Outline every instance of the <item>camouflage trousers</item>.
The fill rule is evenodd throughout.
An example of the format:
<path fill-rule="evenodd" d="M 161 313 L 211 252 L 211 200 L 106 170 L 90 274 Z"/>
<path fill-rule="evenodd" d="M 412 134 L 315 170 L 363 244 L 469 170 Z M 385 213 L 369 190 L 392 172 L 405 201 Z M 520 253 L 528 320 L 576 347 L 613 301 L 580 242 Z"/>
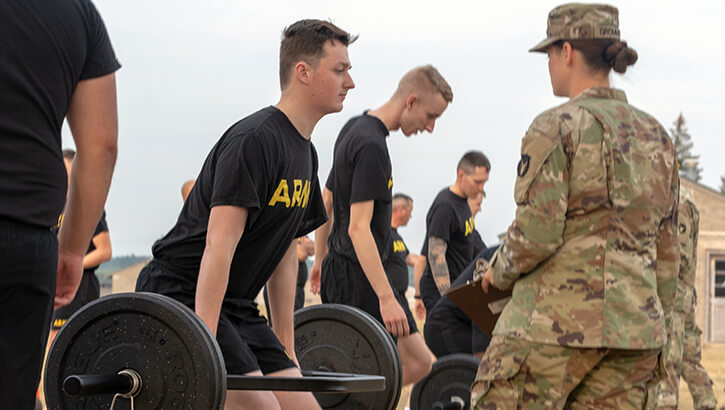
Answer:
<path fill-rule="evenodd" d="M 541 344 L 495 335 L 481 361 L 471 392 L 471 407 L 477 409 L 561 409 L 565 407 L 572 409 L 596 408 L 633 409 L 652 408 L 656 403 L 658 361 L 661 349 L 647 350 L 623 350 L 603 348 L 577 348 Z"/>
<path fill-rule="evenodd" d="M 687 384 L 693 399 L 693 405 L 695 409 L 716 409 L 717 401 L 713 389 L 712 382 L 707 372 L 701 364 L 701 331 L 697 326 L 694 320 L 694 310 L 692 314 L 688 314 L 685 320 L 684 331 L 683 357 L 681 367 L 681 373 L 682 377 Z"/>

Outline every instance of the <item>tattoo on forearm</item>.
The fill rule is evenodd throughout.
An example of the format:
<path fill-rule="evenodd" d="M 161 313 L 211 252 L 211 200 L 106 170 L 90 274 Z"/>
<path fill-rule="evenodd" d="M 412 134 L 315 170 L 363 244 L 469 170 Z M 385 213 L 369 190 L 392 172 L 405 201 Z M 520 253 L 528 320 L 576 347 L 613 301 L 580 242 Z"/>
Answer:
<path fill-rule="evenodd" d="M 442 296 L 447 291 L 450 286 L 450 281 L 449 270 L 446 261 L 446 257 L 447 243 L 442 239 L 434 237 L 430 237 L 428 243 L 428 253 L 432 274 L 436 285 Z"/>

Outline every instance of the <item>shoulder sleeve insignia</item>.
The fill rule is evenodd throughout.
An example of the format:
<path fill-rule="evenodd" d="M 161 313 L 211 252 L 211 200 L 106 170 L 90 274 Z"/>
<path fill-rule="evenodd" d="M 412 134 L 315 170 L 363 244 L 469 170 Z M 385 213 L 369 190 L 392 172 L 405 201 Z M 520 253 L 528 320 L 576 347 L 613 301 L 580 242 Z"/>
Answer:
<path fill-rule="evenodd" d="M 529 169 L 530 163 L 530 156 L 526 154 L 522 154 L 519 162 L 517 168 L 517 173 L 519 177 L 521 177 L 525 176 Z"/>

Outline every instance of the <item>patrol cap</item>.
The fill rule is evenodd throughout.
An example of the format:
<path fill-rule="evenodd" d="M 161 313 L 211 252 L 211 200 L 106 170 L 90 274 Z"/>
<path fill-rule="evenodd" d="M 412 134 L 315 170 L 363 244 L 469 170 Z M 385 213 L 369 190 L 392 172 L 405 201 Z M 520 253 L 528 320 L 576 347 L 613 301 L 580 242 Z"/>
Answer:
<path fill-rule="evenodd" d="M 593 39 L 620 39 L 620 33 L 618 23 L 618 8 L 603 4 L 593 4 L 571 3 L 556 7 L 548 14 L 547 29 L 547 37 L 528 51 L 533 52 L 545 52 L 547 47 L 560 40 Z"/>

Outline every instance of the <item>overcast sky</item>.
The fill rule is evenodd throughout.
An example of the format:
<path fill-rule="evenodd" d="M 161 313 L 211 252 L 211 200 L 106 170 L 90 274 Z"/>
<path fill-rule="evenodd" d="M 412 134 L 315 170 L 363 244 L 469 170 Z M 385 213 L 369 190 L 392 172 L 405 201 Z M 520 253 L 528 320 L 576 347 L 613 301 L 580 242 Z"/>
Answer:
<path fill-rule="evenodd" d="M 233 122 L 279 100 L 278 49 L 282 27 L 302 18 L 330 19 L 337 25 L 361 37 L 348 49 L 356 88 L 348 93 L 343 112 L 326 116 L 318 123 L 312 138 L 320 158 L 320 179 L 324 182 L 331 165 L 333 143 L 342 125 L 350 118 L 389 99 L 400 77 L 409 69 L 426 63 L 435 65 L 453 87 L 454 101 L 436 124 L 435 132 L 406 138 L 398 131 L 387 138 L 393 166 L 394 191 L 412 195 L 416 205 L 409 226 L 399 230 L 413 252 L 419 250 L 423 241 L 426 211 L 438 191 L 454 182 L 456 162 L 466 150 L 481 149 L 492 161 L 491 177 L 485 188 L 487 195 L 475 224 L 487 243 L 494 243 L 514 217 L 513 189 L 522 135 L 537 114 L 566 100 L 552 97 L 545 56 L 526 52 L 545 36 L 547 13 L 560 2 L 539 0 L 481 1 L 374 0 L 361 2 L 313 0 L 280 1 L 94 0 L 108 28 L 116 53 L 123 66 L 117 74 L 120 128 L 118 160 L 106 210 L 115 255 L 149 255 L 152 243 L 172 228 L 181 207 L 180 187 L 184 180 L 195 178 L 210 148 Z M 717 189 L 725 169 L 722 123 L 725 112 L 725 55 L 723 51 L 725 4 L 722 0 L 658 1 L 630 0 L 618 2 L 622 38 L 638 51 L 640 59 L 624 76 L 612 75 L 613 86 L 624 89 L 631 103 L 655 116 L 668 130 L 679 113 L 683 112 L 703 169 L 703 184 Z M 66 129 L 63 147 L 74 146 Z"/>

